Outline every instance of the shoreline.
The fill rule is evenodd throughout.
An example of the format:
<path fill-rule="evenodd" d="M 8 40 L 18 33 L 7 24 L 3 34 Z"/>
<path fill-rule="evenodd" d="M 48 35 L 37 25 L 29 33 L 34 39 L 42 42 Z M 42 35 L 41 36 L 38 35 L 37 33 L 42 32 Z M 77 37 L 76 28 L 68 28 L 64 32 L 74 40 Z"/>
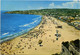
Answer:
<path fill-rule="evenodd" d="M 15 38 L 9 41 L 5 42 L 0 45 L 1 49 L 0 47 L 1 54 L 16 54 L 14 55 L 21 54 L 27 54 L 31 55 L 29 54 L 38 55 L 39 54 L 40 55 L 44 54 L 49 55 L 56 53 L 60 53 L 62 48 L 61 44 L 62 42 L 74 40 L 79 38 L 80 34 L 79 33 L 80 31 L 79 31 L 75 29 L 73 28 L 75 27 L 70 26 L 67 24 L 54 18 L 55 17 L 46 16 L 42 16 L 42 20 L 41 23 L 27 33 L 18 37 Z M 55 37 L 56 31 L 57 29 L 59 32 L 60 35 L 61 33 L 61 38 L 60 36 L 58 40 L 56 40 L 56 35 Z M 62 29 L 60 28 L 56 28 L 57 25 L 62 25 Z M 42 42 L 41 45 L 39 45 L 39 40 L 43 41 Z"/>
<path fill-rule="evenodd" d="M 14 36 L 16 33 L 10 36 L 3 38 L 2 39 L 0 38 L 0 44 L 2 44 L 3 43 L 11 40 L 17 37 L 27 34 L 28 32 L 32 31 L 33 29 L 36 28 L 37 26 L 40 25 L 41 22 L 42 22 L 42 18 L 43 18 L 43 16 L 41 17 L 41 20 L 40 23 L 33 28 L 32 28 L 28 30 L 24 30 L 27 31 L 27 32 L 23 33 L 22 34 L 19 34 L 20 32 L 16 34 L 19 34 L 20 35 Z M 13 36 L 14 36 L 14 37 Z"/>

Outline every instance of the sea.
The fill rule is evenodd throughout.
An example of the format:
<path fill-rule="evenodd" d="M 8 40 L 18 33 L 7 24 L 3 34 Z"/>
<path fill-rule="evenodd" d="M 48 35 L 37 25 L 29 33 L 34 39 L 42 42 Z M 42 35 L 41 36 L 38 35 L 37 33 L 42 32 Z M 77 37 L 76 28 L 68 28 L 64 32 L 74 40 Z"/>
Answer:
<path fill-rule="evenodd" d="M 10 14 L 4 13 L 7 11 L 1 11 L 1 31 L 0 38 L 2 39 L 6 39 L 7 38 L 8 39 L 13 38 L 28 32 L 29 31 L 34 28 L 38 25 L 40 24 L 42 16 L 38 15 L 22 14 Z"/>

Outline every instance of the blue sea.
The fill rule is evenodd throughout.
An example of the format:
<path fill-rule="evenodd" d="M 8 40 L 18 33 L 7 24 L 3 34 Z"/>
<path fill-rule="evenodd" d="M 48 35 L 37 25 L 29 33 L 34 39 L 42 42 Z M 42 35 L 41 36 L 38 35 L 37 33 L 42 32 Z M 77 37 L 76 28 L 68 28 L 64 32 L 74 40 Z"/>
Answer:
<path fill-rule="evenodd" d="M 35 27 L 39 24 L 40 24 L 41 20 L 41 17 L 43 17 L 39 15 L 35 15 L 23 14 L 5 14 L 4 11 L 1 11 L 1 39 L 7 38 L 16 37 L 23 34 L 27 32 L 31 29 Z"/>

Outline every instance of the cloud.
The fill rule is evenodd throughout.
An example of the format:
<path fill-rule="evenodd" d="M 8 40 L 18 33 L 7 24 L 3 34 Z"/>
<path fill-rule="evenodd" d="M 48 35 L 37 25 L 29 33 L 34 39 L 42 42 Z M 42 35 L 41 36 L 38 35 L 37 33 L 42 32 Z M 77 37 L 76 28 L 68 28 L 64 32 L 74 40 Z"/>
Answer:
<path fill-rule="evenodd" d="M 65 2 L 67 3 L 63 3 L 60 5 L 55 5 L 54 3 L 50 3 L 48 7 L 49 8 L 68 8 L 77 9 L 75 8 L 80 9 L 80 2 Z"/>
<path fill-rule="evenodd" d="M 73 8 L 73 7 L 75 3 L 76 2 L 66 2 L 68 3 L 63 3 L 62 6 L 68 8 Z"/>
<path fill-rule="evenodd" d="M 56 4 L 52 3 L 50 5 L 49 3 L 49 8 L 55 7 L 53 6 Z"/>
<path fill-rule="evenodd" d="M 68 3 L 63 3 L 62 6 L 68 8 L 75 8 L 73 9 L 77 8 L 78 9 L 79 8 L 80 10 L 80 2 L 66 2 Z"/>
<path fill-rule="evenodd" d="M 77 0 L 72 0 L 75 1 L 79 1 Z"/>
<path fill-rule="evenodd" d="M 39 9 L 45 9 L 43 7 L 39 7 Z"/>

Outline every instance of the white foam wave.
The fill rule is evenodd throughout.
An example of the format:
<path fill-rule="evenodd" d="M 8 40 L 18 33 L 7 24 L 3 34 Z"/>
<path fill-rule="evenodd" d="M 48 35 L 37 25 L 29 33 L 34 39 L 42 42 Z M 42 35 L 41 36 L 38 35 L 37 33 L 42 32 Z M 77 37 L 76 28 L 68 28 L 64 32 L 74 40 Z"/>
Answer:
<path fill-rule="evenodd" d="M 10 33 L 8 32 L 1 35 L 6 35 Z"/>
<path fill-rule="evenodd" d="M 31 20 L 34 20 L 42 17 L 40 16 L 38 17 Z"/>
<path fill-rule="evenodd" d="M 37 22 L 39 20 L 35 20 L 34 22 L 27 24 L 18 26 L 20 27 L 24 27 L 28 26 Z"/>
<path fill-rule="evenodd" d="M 39 20 L 38 19 L 42 17 L 43 16 L 39 16 L 39 17 L 33 19 L 34 21 L 32 23 L 21 25 L 18 27 L 23 27 L 30 26 L 30 25 L 35 23 Z M 36 20 L 35 21 L 35 19 L 36 19 Z"/>

